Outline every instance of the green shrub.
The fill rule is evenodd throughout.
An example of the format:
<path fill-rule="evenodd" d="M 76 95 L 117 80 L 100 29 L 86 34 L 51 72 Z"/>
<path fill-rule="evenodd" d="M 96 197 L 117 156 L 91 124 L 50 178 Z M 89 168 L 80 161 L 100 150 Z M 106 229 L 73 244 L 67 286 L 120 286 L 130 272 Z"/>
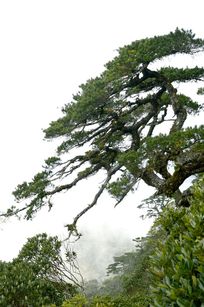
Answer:
<path fill-rule="evenodd" d="M 155 277 L 155 281 L 151 291 L 153 299 L 152 306 L 177 306 L 181 307 L 188 306 L 204 306 L 204 176 L 197 181 L 193 188 L 193 198 L 190 200 L 191 206 L 187 208 L 175 208 L 169 205 L 163 212 L 156 222 L 153 231 L 160 231 L 161 237 L 158 241 L 157 250 L 151 258 L 151 268 L 152 272 Z"/>

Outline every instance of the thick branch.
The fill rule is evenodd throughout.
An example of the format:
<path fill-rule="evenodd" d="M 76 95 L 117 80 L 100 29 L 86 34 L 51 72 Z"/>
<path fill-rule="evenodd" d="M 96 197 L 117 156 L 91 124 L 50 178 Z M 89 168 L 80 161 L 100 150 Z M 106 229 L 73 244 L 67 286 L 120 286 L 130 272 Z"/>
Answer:
<path fill-rule="evenodd" d="M 154 170 L 147 167 L 142 171 L 141 179 L 143 179 L 143 180 L 146 184 L 151 186 L 157 189 L 161 188 L 163 185 L 165 181 L 158 176 L 154 171 Z"/>
<path fill-rule="evenodd" d="M 196 174 L 204 172 L 204 152 L 200 152 L 202 153 L 191 153 L 191 157 L 189 154 L 189 159 L 181 165 L 179 165 L 179 167 L 167 181 L 158 188 L 158 190 L 157 194 L 164 194 L 168 196 L 172 196 L 179 188 L 182 183 L 189 177 Z"/>
<path fill-rule="evenodd" d="M 185 121 L 187 117 L 187 113 L 186 110 L 180 102 L 179 104 L 179 101 L 176 92 L 177 94 L 177 90 L 170 84 L 168 84 L 167 87 L 170 97 L 172 103 L 172 107 L 175 115 L 176 115 L 176 119 L 174 122 L 174 123 L 171 128 L 170 133 L 172 133 L 176 131 L 178 131 L 182 128 Z"/>

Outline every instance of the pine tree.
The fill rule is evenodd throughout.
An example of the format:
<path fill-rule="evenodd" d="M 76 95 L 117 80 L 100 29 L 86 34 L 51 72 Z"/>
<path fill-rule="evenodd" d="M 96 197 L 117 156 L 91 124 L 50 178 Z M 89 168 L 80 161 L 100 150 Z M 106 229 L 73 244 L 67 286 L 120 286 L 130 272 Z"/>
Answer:
<path fill-rule="evenodd" d="M 103 172 L 104 180 L 91 203 L 80 212 L 68 228 L 72 232 L 77 232 L 76 226 L 78 219 L 95 205 L 104 190 L 108 190 L 117 200 L 118 205 L 130 191 L 134 190 L 140 180 L 155 188 L 155 196 L 164 196 L 174 198 L 178 205 L 188 206 L 187 193 L 181 193 L 179 188 L 184 181 L 192 175 L 198 174 L 204 171 L 204 131 L 203 126 L 187 127 L 186 122 L 188 117 L 199 113 L 202 109 L 202 105 L 179 90 L 179 84 L 197 82 L 198 86 L 198 95 L 203 93 L 202 84 L 204 73 L 204 68 L 198 66 L 191 68 L 187 66 L 182 68 L 168 66 L 170 57 L 184 54 L 193 55 L 204 50 L 204 40 L 196 37 L 191 31 L 177 29 L 165 35 L 137 40 L 130 44 L 119 49 L 116 57 L 105 65 L 105 69 L 100 76 L 89 80 L 80 86 L 78 93 L 73 96 L 73 100 L 62 108 L 62 117 L 50 124 L 48 128 L 44 130 L 46 139 L 60 138 L 63 142 L 57 147 L 56 156 L 48 158 L 45 162 L 43 171 L 34 176 L 32 181 L 18 185 L 14 193 L 17 201 L 27 200 L 27 204 L 20 207 L 13 207 L 8 210 L 7 215 L 12 215 L 24 211 L 27 219 L 47 204 L 52 207 L 52 196 L 63 191 L 68 191 L 82 180 L 98 174 L 99 170 Z M 70 155 L 74 149 L 80 149 L 80 154 Z"/>

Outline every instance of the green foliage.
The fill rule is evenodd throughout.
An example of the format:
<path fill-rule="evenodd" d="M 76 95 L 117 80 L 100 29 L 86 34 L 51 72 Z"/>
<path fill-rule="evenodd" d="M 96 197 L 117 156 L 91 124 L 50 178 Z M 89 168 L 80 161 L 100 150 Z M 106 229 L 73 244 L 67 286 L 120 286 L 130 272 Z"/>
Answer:
<path fill-rule="evenodd" d="M 119 296 L 115 298 L 111 298 L 110 296 L 96 296 L 93 298 L 87 301 L 87 299 L 82 295 L 78 295 L 67 301 L 65 301 L 62 305 L 62 307 L 113 307 L 135 307 L 148 306 L 149 301 L 148 298 L 145 298 L 139 295 L 131 296 L 133 297 L 127 296 Z"/>
<path fill-rule="evenodd" d="M 66 294 L 73 295 L 75 292 L 72 286 L 67 284 L 67 287 L 63 286 L 56 282 L 50 280 L 44 276 L 37 276 L 36 273 L 31 266 L 22 262 L 14 261 L 10 263 L 5 263 L 1 266 L 0 283 L 0 306 L 15 306 L 13 307 L 22 306 L 34 306 L 38 307 L 44 304 L 55 303 L 60 304 L 66 296 L 64 293 L 66 289 Z"/>
<path fill-rule="evenodd" d="M 108 191 L 112 194 L 111 195 L 115 197 L 118 201 L 119 203 L 121 199 L 122 199 L 124 194 L 128 191 L 131 190 L 133 191 L 133 184 L 132 182 L 134 178 L 129 173 L 125 172 L 118 178 L 113 182 L 112 182 L 108 185 L 107 186 Z"/>
<path fill-rule="evenodd" d="M 203 233 L 204 225 L 204 177 L 201 177 L 193 188 L 193 196 L 191 200 L 191 206 L 188 208 L 176 208 L 172 206 L 166 207 L 161 215 L 157 220 L 153 230 L 157 232 L 160 231 L 160 238 L 158 242 L 156 251 L 151 259 L 151 270 L 156 279 L 152 288 L 152 295 L 154 299 L 152 306 L 200 306 L 204 301 L 204 231 Z"/>
<path fill-rule="evenodd" d="M 40 306 L 54 303 L 58 305 L 62 303 L 66 299 L 72 296 L 76 293 L 76 287 L 63 278 L 63 274 L 59 275 L 59 270 L 62 260 L 60 253 L 61 242 L 55 237 L 48 237 L 45 233 L 28 239 L 28 242 L 24 245 L 19 254 L 13 261 L 8 263 L 4 262 L 0 262 L 0 306 L 11 306 L 18 307 L 34 306 L 38 307 Z"/>
<path fill-rule="evenodd" d="M 48 168 L 54 166 L 56 166 L 60 160 L 60 158 L 55 156 L 51 157 L 50 157 L 46 160 L 45 161 L 46 168 L 47 166 Z"/>
<path fill-rule="evenodd" d="M 105 65 L 111 73 L 112 79 L 113 77 L 114 81 L 118 74 L 122 75 L 126 75 L 131 72 L 133 73 L 141 62 L 144 63 L 154 62 L 156 60 L 161 59 L 169 55 L 180 53 L 194 53 L 194 51 L 200 48 L 203 48 L 203 41 L 200 39 L 195 39 L 195 35 L 190 31 L 179 30 L 178 28 L 173 32 L 169 33 L 171 34 L 160 36 L 156 36 L 152 38 L 148 38 L 136 41 L 129 45 L 119 49 L 119 56 L 112 61 Z"/>
<path fill-rule="evenodd" d="M 87 300 L 85 296 L 80 294 L 76 295 L 70 299 L 64 302 L 63 301 L 62 307 L 82 307 L 86 306 L 87 302 Z"/>
<path fill-rule="evenodd" d="M 199 81 L 199 75 L 201 75 L 203 74 L 203 70 L 204 68 L 200 68 L 196 66 L 197 67 L 191 68 L 186 67 L 185 69 L 183 68 L 167 67 L 161 68 L 160 72 L 166 76 L 169 80 L 173 81 L 177 81 L 188 82 L 188 81 L 193 79 Z"/>
<path fill-rule="evenodd" d="M 90 307 L 114 307 L 115 305 L 111 298 L 109 297 L 94 297 L 90 305 Z"/>
<path fill-rule="evenodd" d="M 49 173 L 47 171 L 43 171 L 43 172 L 36 174 L 31 182 L 27 183 L 28 182 L 25 182 L 17 186 L 16 190 L 13 193 L 17 201 L 24 200 L 22 199 L 32 198 L 27 208 L 26 215 L 26 219 L 31 219 L 36 212 L 44 205 L 45 205 L 45 201 L 43 200 L 46 195 L 45 189 L 50 185 L 48 178 Z M 13 214 L 18 214 L 18 209 L 17 211 L 15 207 L 12 207 L 12 211 L 11 209 L 8 210 L 7 215 L 9 216 Z M 35 195 L 37 196 L 33 198 L 34 194 Z"/>
<path fill-rule="evenodd" d="M 141 306 L 145 307 L 149 306 L 149 302 L 150 302 L 149 298 L 143 294 L 136 294 L 132 296 L 122 295 L 114 299 L 113 298 L 114 306 L 115 307 L 141 307 Z"/>
<path fill-rule="evenodd" d="M 60 252 L 61 254 L 61 241 L 59 241 L 57 237 L 49 237 L 44 232 L 43 234 L 39 234 L 33 237 L 28 239 L 26 244 L 22 248 L 18 255 L 17 260 L 21 262 L 27 263 L 32 266 L 33 269 L 36 274 L 39 275 L 51 274 L 55 266 L 59 265 L 61 261 Z"/>

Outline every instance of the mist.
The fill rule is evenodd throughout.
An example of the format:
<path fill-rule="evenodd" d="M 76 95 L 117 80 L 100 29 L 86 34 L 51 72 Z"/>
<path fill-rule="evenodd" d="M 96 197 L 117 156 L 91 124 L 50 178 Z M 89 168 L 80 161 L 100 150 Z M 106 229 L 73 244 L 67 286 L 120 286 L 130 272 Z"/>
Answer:
<path fill-rule="evenodd" d="M 190 1 L 185 3 L 185 13 L 183 2 L 173 1 L 169 2 L 168 10 L 161 0 L 150 3 L 142 2 L 129 0 L 123 1 L 70 1 L 38 1 L 32 2 L 19 0 L 21 1 L 1 1 L 0 6 L 1 42 L 0 59 L 1 69 L 0 73 L 1 87 L 0 97 L 1 101 L 1 119 L 0 123 L 1 135 L 1 177 L 2 187 L 0 205 L 2 211 L 15 204 L 12 193 L 17 184 L 30 179 L 41 169 L 44 159 L 52 155 L 56 144 L 42 141 L 44 136 L 42 129 L 47 127 L 50 122 L 61 116 L 60 108 L 72 99 L 72 94 L 76 93 L 80 84 L 90 78 L 100 74 L 104 68 L 104 64 L 115 56 L 116 49 L 137 39 L 167 33 L 178 27 L 191 29 L 199 36 L 203 36 L 203 3 L 198 1 L 198 5 Z M 79 221 L 79 231 L 83 235 L 77 243 L 70 244 L 77 251 L 80 267 L 85 279 L 104 278 L 106 274 L 106 267 L 112 262 L 113 257 L 134 248 L 133 238 L 140 236 L 144 236 L 150 228 L 152 220 L 141 220 L 140 215 L 144 214 L 137 207 L 143 199 L 152 194 L 152 190 L 141 183 L 138 190 L 128 196 L 118 207 L 114 208 L 114 201 L 107 193 L 100 199 L 98 204 Z M 48 213 L 48 207 L 43 208 L 32 221 L 20 220 L 13 218 L 1 223 L 0 234 L 0 259 L 8 261 L 16 256 L 28 237 L 33 236 L 38 233 L 46 232 L 50 235 L 58 235 L 62 240 L 68 236 L 64 225 L 72 222 L 74 216 L 91 201 L 101 179 L 96 183 L 94 177 L 88 181 L 81 183 L 70 192 L 57 197 L 52 210 Z"/>

